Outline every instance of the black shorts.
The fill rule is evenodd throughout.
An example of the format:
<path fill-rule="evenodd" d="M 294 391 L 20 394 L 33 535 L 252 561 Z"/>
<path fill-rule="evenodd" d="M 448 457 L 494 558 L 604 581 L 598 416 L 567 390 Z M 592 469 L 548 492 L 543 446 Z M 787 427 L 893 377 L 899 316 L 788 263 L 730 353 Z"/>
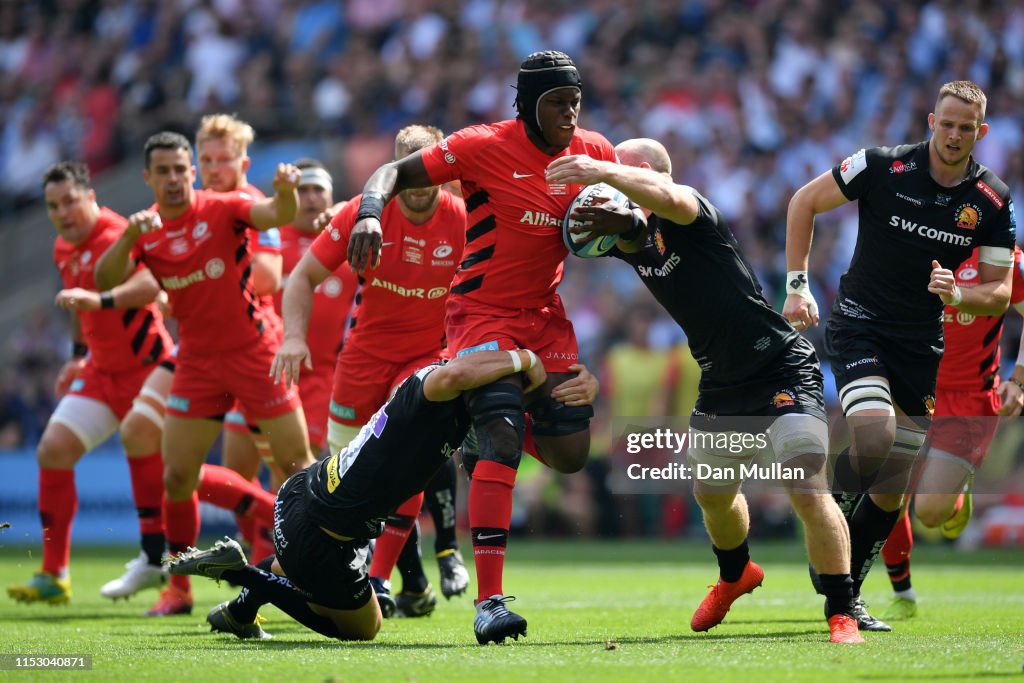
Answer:
<path fill-rule="evenodd" d="M 764 432 L 779 416 L 787 414 L 804 414 L 826 419 L 822 373 L 813 346 L 802 336 L 772 361 L 768 366 L 759 370 L 747 382 L 716 385 L 710 382 L 702 383 L 690 424 L 697 429 L 710 432 L 735 431 L 750 433 Z"/>
<path fill-rule="evenodd" d="M 285 574 L 304 595 L 309 602 L 333 609 L 354 610 L 364 606 L 373 594 L 369 584 L 367 557 L 369 543 L 364 539 L 342 542 L 331 537 L 309 519 L 306 509 L 306 469 L 287 479 L 278 492 L 274 510 L 274 531 L 273 538 L 276 556 Z"/>
<path fill-rule="evenodd" d="M 943 352 L 943 340 L 926 329 L 901 329 L 880 323 L 833 315 L 826 324 L 825 347 L 839 392 L 852 381 L 871 376 L 883 376 L 888 379 L 894 403 L 907 415 L 927 423 L 934 410 L 937 371 Z"/>

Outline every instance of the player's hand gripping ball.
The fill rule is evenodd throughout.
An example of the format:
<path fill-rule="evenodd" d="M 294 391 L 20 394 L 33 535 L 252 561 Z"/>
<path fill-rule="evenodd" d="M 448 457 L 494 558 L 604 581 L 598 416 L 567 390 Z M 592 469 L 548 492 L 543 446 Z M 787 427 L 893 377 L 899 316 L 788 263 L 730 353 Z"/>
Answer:
<path fill-rule="evenodd" d="M 599 206 L 609 201 L 624 207 L 628 204 L 628 200 L 622 192 L 604 183 L 598 183 L 586 187 L 575 197 L 568 208 L 562 227 L 563 241 L 570 252 L 579 257 L 588 258 L 601 256 L 612 249 L 619 239 L 619 234 L 605 234 L 592 239 L 592 231 L 571 232 L 573 228 L 586 228 L 591 223 L 572 218 L 574 211 L 581 207 Z"/>

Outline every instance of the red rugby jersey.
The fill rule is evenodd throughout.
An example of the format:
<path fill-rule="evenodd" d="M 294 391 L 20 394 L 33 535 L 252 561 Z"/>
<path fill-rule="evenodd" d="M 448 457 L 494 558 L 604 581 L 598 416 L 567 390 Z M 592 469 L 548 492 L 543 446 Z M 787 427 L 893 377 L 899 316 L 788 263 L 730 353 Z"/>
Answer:
<path fill-rule="evenodd" d="M 481 303 L 507 308 L 540 308 L 552 301 L 563 274 L 563 262 L 568 253 L 562 241 L 561 226 L 570 202 L 584 186 L 546 183 L 544 170 L 554 158 L 582 153 L 601 160 L 616 161 L 614 147 L 600 134 L 578 128 L 569 147 L 553 156 L 543 153 L 529 139 L 520 120 L 508 120 L 493 124 L 472 126 L 456 132 L 424 151 L 422 157 L 431 180 L 437 184 L 460 179 L 468 213 L 465 253 L 452 285 L 452 292 Z"/>
<path fill-rule="evenodd" d="M 463 251 L 466 225 L 466 209 L 463 200 L 441 189 L 438 208 L 429 221 L 421 225 L 414 225 L 402 214 L 396 200 L 386 204 L 382 215 L 383 239 L 381 263 L 378 268 L 366 271 L 360 279 L 361 289 L 352 318 L 347 344 L 370 356 L 393 362 L 411 361 L 435 349 L 440 353 L 444 336 L 444 307 L 455 270 Z M 327 269 L 335 270 L 345 262 L 348 240 L 358 212 L 360 199 L 357 195 L 333 219 L 330 227 L 318 236 L 311 248 L 314 255 Z"/>
<path fill-rule="evenodd" d="M 315 288 L 307 336 L 307 341 L 314 370 L 333 374 L 336 357 L 343 341 L 346 321 L 354 299 L 358 285 L 357 277 L 350 268 L 343 266 L 338 268 Z M 275 309 L 280 315 L 284 286 L 289 275 L 316 239 L 316 234 L 301 231 L 288 224 L 280 228 L 284 278 L 285 282 L 274 298 Z M 303 366 L 302 371 L 307 372 Z"/>
<path fill-rule="evenodd" d="M 151 303 L 141 309 L 106 309 L 78 312 L 83 338 L 90 350 L 90 362 L 104 372 L 122 372 L 157 362 L 169 356 L 173 343 L 155 303 Z M 127 225 L 127 220 L 106 207 L 101 207 L 99 217 L 91 233 L 84 242 L 76 246 L 58 236 L 55 241 L 53 255 L 65 289 L 77 287 L 98 291 L 94 279 L 95 262 L 122 234 Z"/>
<path fill-rule="evenodd" d="M 944 306 L 944 319 L 945 352 L 939 366 L 937 388 L 960 391 L 986 391 L 994 388 L 999 366 L 1000 351 L 999 342 L 1003 327 L 1004 315 L 994 316 L 977 316 L 959 311 L 951 306 Z M 979 284 L 978 249 L 975 249 L 967 260 L 956 269 L 956 282 L 962 288 L 969 288 Z M 1021 271 L 1021 247 L 1015 246 L 1012 280 L 1011 306 L 1024 301 L 1024 278 Z"/>
<path fill-rule="evenodd" d="M 256 198 L 244 191 L 224 193 L 196 190 L 192 207 L 176 219 L 163 219 L 163 229 L 140 235 L 133 248 L 131 257 L 146 264 L 169 295 L 171 305 L 179 324 L 180 355 L 218 353 L 239 348 L 255 342 L 267 331 L 279 324 L 277 316 L 271 307 L 264 306 L 254 292 L 251 273 L 250 210 Z M 155 203 L 149 210 L 157 211 Z"/>

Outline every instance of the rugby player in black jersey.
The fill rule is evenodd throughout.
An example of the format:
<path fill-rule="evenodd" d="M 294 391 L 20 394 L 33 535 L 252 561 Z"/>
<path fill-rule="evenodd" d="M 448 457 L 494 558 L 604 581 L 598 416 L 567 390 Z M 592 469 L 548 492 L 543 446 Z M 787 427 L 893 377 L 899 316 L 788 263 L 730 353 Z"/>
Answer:
<path fill-rule="evenodd" d="M 827 438 L 822 376 L 814 350 L 765 299 L 755 275 L 718 209 L 692 188 L 673 183 L 669 156 L 661 144 L 651 139 L 633 139 L 616 146 L 621 165 L 580 155 L 556 159 L 547 167 L 547 181 L 554 183 L 608 183 L 649 212 L 647 233 L 634 236 L 628 209 L 611 210 L 611 205 L 578 209 L 575 216 L 591 223 L 575 232 L 592 231 L 592 237 L 620 233 L 618 244 L 609 254 L 628 262 L 665 309 L 683 329 L 702 371 L 700 393 L 691 421 L 690 461 L 735 475 L 694 481 L 694 491 L 720 567 L 720 579 L 692 616 L 691 629 L 704 632 L 721 623 L 734 600 L 760 586 L 765 572 L 750 559 L 747 542 L 749 521 L 739 465 L 750 463 L 758 452 L 752 438 L 738 453 L 693 442 L 695 429 L 710 435 L 726 433 L 767 434 L 778 463 L 805 469 L 806 479 L 787 482 L 790 501 L 805 525 L 808 558 L 822 576 L 826 592 L 826 613 L 832 642 L 850 643 L 863 642 L 852 614 L 852 583 L 849 572 L 849 535 L 840 510 L 828 492 L 825 469 Z"/>
<path fill-rule="evenodd" d="M 843 277 L 825 332 L 825 343 L 852 439 L 851 449 L 836 460 L 836 483 L 845 493 L 840 504 L 849 522 L 851 541 L 851 571 L 858 600 L 858 619 L 862 629 L 889 631 L 889 626 L 869 616 L 859 598 L 861 584 L 897 519 L 912 463 L 922 445 L 934 405 L 936 375 L 943 348 L 943 305 L 951 305 L 968 315 L 1002 315 L 1009 302 L 1015 233 L 1013 207 L 1007 185 L 971 156 L 975 144 L 987 134 L 985 93 L 971 81 L 956 81 L 942 85 L 928 123 L 933 136 L 921 143 L 861 150 L 798 190 L 790 202 L 787 220 L 787 297 L 783 313 L 798 331 L 818 324 L 818 312 L 806 278 L 815 215 L 859 199 L 859 230 L 853 260 Z M 960 291 L 952 271 L 979 247 L 979 286 Z"/>
<path fill-rule="evenodd" d="M 368 580 L 366 557 L 369 539 L 379 536 L 389 513 L 423 488 L 463 442 L 472 420 L 463 393 L 521 371 L 525 376 L 521 393 L 528 393 L 544 384 L 546 375 L 543 365 L 531 350 L 478 352 L 420 369 L 408 378 L 343 450 L 289 478 L 279 490 L 275 507 L 274 541 L 276 554 L 255 566 L 247 564 L 239 545 L 226 538 L 207 551 L 192 549 L 169 562 L 169 572 L 226 580 L 244 587 L 239 596 L 212 609 L 207 618 L 214 631 L 233 633 L 240 638 L 267 638 L 256 617 L 259 606 L 270 602 L 313 631 L 342 640 L 372 640 L 381 627 L 382 615 Z M 526 621 L 506 608 L 504 595 L 478 601 L 475 628 L 480 644 L 525 634 Z M 554 388 L 552 398 L 569 406 L 591 405 L 597 394 L 597 381 L 581 364 L 571 367 L 578 375 Z M 515 420 L 522 412 L 517 394 L 487 394 L 487 404 L 471 406 L 488 424 L 494 420 Z M 486 426 L 477 424 L 478 435 L 489 435 Z"/>

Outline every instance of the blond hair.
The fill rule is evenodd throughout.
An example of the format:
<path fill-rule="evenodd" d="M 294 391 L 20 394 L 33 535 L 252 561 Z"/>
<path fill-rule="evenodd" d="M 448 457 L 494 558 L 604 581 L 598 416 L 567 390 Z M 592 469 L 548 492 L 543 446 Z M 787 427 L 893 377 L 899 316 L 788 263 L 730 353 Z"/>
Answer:
<path fill-rule="evenodd" d="M 253 128 L 247 123 L 233 115 L 220 113 L 204 116 L 196 133 L 196 147 L 200 146 L 204 142 L 211 139 L 221 139 L 234 148 L 235 153 L 241 154 L 245 152 L 249 144 L 253 142 L 255 135 Z"/>
<path fill-rule="evenodd" d="M 395 159 L 401 159 L 419 150 L 432 145 L 442 140 L 444 136 L 439 128 L 432 126 L 414 124 L 401 129 L 397 134 L 395 140 Z"/>
<path fill-rule="evenodd" d="M 984 92 L 980 86 L 972 81 L 966 80 L 960 80 L 946 83 L 940 88 L 934 109 L 938 111 L 939 105 L 944 98 L 948 96 L 953 96 L 968 104 L 977 104 L 980 109 L 980 116 L 979 123 L 983 122 L 985 118 L 987 103 L 987 98 Z"/>

